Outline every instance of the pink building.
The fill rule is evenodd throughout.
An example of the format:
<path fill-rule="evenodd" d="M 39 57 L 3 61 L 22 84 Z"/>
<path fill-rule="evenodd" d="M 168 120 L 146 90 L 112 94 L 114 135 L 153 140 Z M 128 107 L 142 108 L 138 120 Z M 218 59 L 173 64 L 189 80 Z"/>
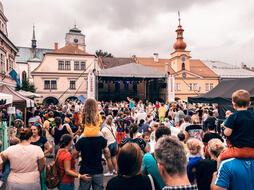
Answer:
<path fill-rule="evenodd" d="M 14 87 L 16 86 L 16 82 L 9 76 L 9 72 L 14 68 L 15 61 L 15 57 L 18 51 L 18 50 L 8 37 L 7 28 L 7 24 L 8 20 L 4 14 L 3 6 L 1 2 L 0 3 L 0 85 L 5 84 Z"/>

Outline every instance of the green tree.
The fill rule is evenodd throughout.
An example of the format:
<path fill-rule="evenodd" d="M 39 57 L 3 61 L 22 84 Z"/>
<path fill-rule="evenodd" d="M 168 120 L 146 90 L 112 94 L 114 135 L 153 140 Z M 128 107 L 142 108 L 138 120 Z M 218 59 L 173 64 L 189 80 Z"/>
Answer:
<path fill-rule="evenodd" d="M 22 83 L 22 87 L 20 87 L 17 83 L 16 88 L 17 92 L 18 90 L 22 90 L 26 91 L 35 92 L 36 91 L 34 86 L 35 85 L 31 83 L 27 80 L 23 80 Z"/>
<path fill-rule="evenodd" d="M 100 49 L 101 50 L 96 50 L 95 54 L 96 54 L 97 57 L 111 57 L 112 59 L 113 55 L 112 54 L 107 52 L 108 51 L 103 51 Z"/>

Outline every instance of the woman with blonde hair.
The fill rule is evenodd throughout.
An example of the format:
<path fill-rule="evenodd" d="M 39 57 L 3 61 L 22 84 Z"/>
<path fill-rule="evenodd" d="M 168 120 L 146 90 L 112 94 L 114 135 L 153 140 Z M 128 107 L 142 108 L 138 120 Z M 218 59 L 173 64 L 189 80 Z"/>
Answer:
<path fill-rule="evenodd" d="M 208 190 L 210 189 L 210 185 L 212 181 L 213 173 L 217 171 L 217 161 L 220 154 L 225 148 L 225 147 L 221 140 L 217 138 L 213 138 L 215 139 L 211 139 L 208 143 L 208 152 L 210 156 L 211 159 L 207 159 L 199 161 L 195 166 L 195 182 L 197 185 L 199 190 Z"/>
<path fill-rule="evenodd" d="M 82 122 L 81 127 L 85 129 L 84 130 L 83 136 L 86 137 L 94 137 L 99 135 L 101 127 L 100 129 L 100 127 L 102 123 L 102 119 L 101 116 L 98 111 L 98 105 L 96 100 L 92 98 L 90 98 L 86 100 L 82 111 Z"/>

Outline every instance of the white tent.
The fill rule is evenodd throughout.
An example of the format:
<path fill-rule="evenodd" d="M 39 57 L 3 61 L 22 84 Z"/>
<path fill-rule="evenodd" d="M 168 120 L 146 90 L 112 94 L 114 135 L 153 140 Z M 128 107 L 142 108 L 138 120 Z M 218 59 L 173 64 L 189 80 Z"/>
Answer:
<path fill-rule="evenodd" d="M 22 95 L 27 98 L 38 98 L 43 97 L 39 94 L 38 94 L 31 92 L 21 90 L 17 91 Z"/>
<path fill-rule="evenodd" d="M 6 102 L 3 104 L 9 104 L 13 103 L 13 96 L 9 94 L 1 93 L 0 94 L 0 101 Z"/>

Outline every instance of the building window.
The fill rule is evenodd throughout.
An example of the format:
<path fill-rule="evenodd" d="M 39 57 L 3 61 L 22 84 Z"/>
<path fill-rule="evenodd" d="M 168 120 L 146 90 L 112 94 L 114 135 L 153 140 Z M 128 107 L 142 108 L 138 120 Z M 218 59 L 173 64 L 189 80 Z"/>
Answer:
<path fill-rule="evenodd" d="M 180 83 L 176 83 L 176 91 L 181 91 L 181 88 Z"/>
<path fill-rule="evenodd" d="M 22 74 L 22 81 L 26 81 L 27 80 L 27 76 L 26 71 L 23 71 Z"/>
<path fill-rule="evenodd" d="M 192 91 L 193 90 L 192 85 L 192 83 L 189 83 L 189 91 Z"/>
<path fill-rule="evenodd" d="M 76 89 L 76 81 L 70 81 L 70 89 Z"/>
<path fill-rule="evenodd" d="M 51 89 L 57 89 L 57 84 L 56 80 L 51 80 Z"/>
<path fill-rule="evenodd" d="M 50 89 L 50 80 L 45 80 L 44 83 L 44 89 Z"/>
<path fill-rule="evenodd" d="M 213 83 L 210 83 L 210 90 L 214 89 L 213 88 Z"/>
<path fill-rule="evenodd" d="M 64 61 L 58 61 L 58 70 L 64 70 Z"/>
<path fill-rule="evenodd" d="M 193 86 L 193 90 L 196 91 L 198 90 L 198 86 L 197 83 L 194 83 Z"/>
<path fill-rule="evenodd" d="M 65 70 L 71 70 L 71 68 L 70 61 L 65 61 Z"/>
<path fill-rule="evenodd" d="M 86 62 L 81 62 L 81 70 L 86 70 Z"/>
<path fill-rule="evenodd" d="M 1 54 L 0 57 L 1 70 L 1 74 L 5 74 L 5 55 L 3 54 Z"/>
<path fill-rule="evenodd" d="M 206 83 L 205 86 L 206 91 L 209 91 L 209 83 Z"/>
<path fill-rule="evenodd" d="M 182 70 L 185 70 L 185 63 L 182 63 Z"/>
<path fill-rule="evenodd" d="M 74 70 L 80 70 L 80 65 L 78 61 L 75 61 L 74 64 Z"/>

